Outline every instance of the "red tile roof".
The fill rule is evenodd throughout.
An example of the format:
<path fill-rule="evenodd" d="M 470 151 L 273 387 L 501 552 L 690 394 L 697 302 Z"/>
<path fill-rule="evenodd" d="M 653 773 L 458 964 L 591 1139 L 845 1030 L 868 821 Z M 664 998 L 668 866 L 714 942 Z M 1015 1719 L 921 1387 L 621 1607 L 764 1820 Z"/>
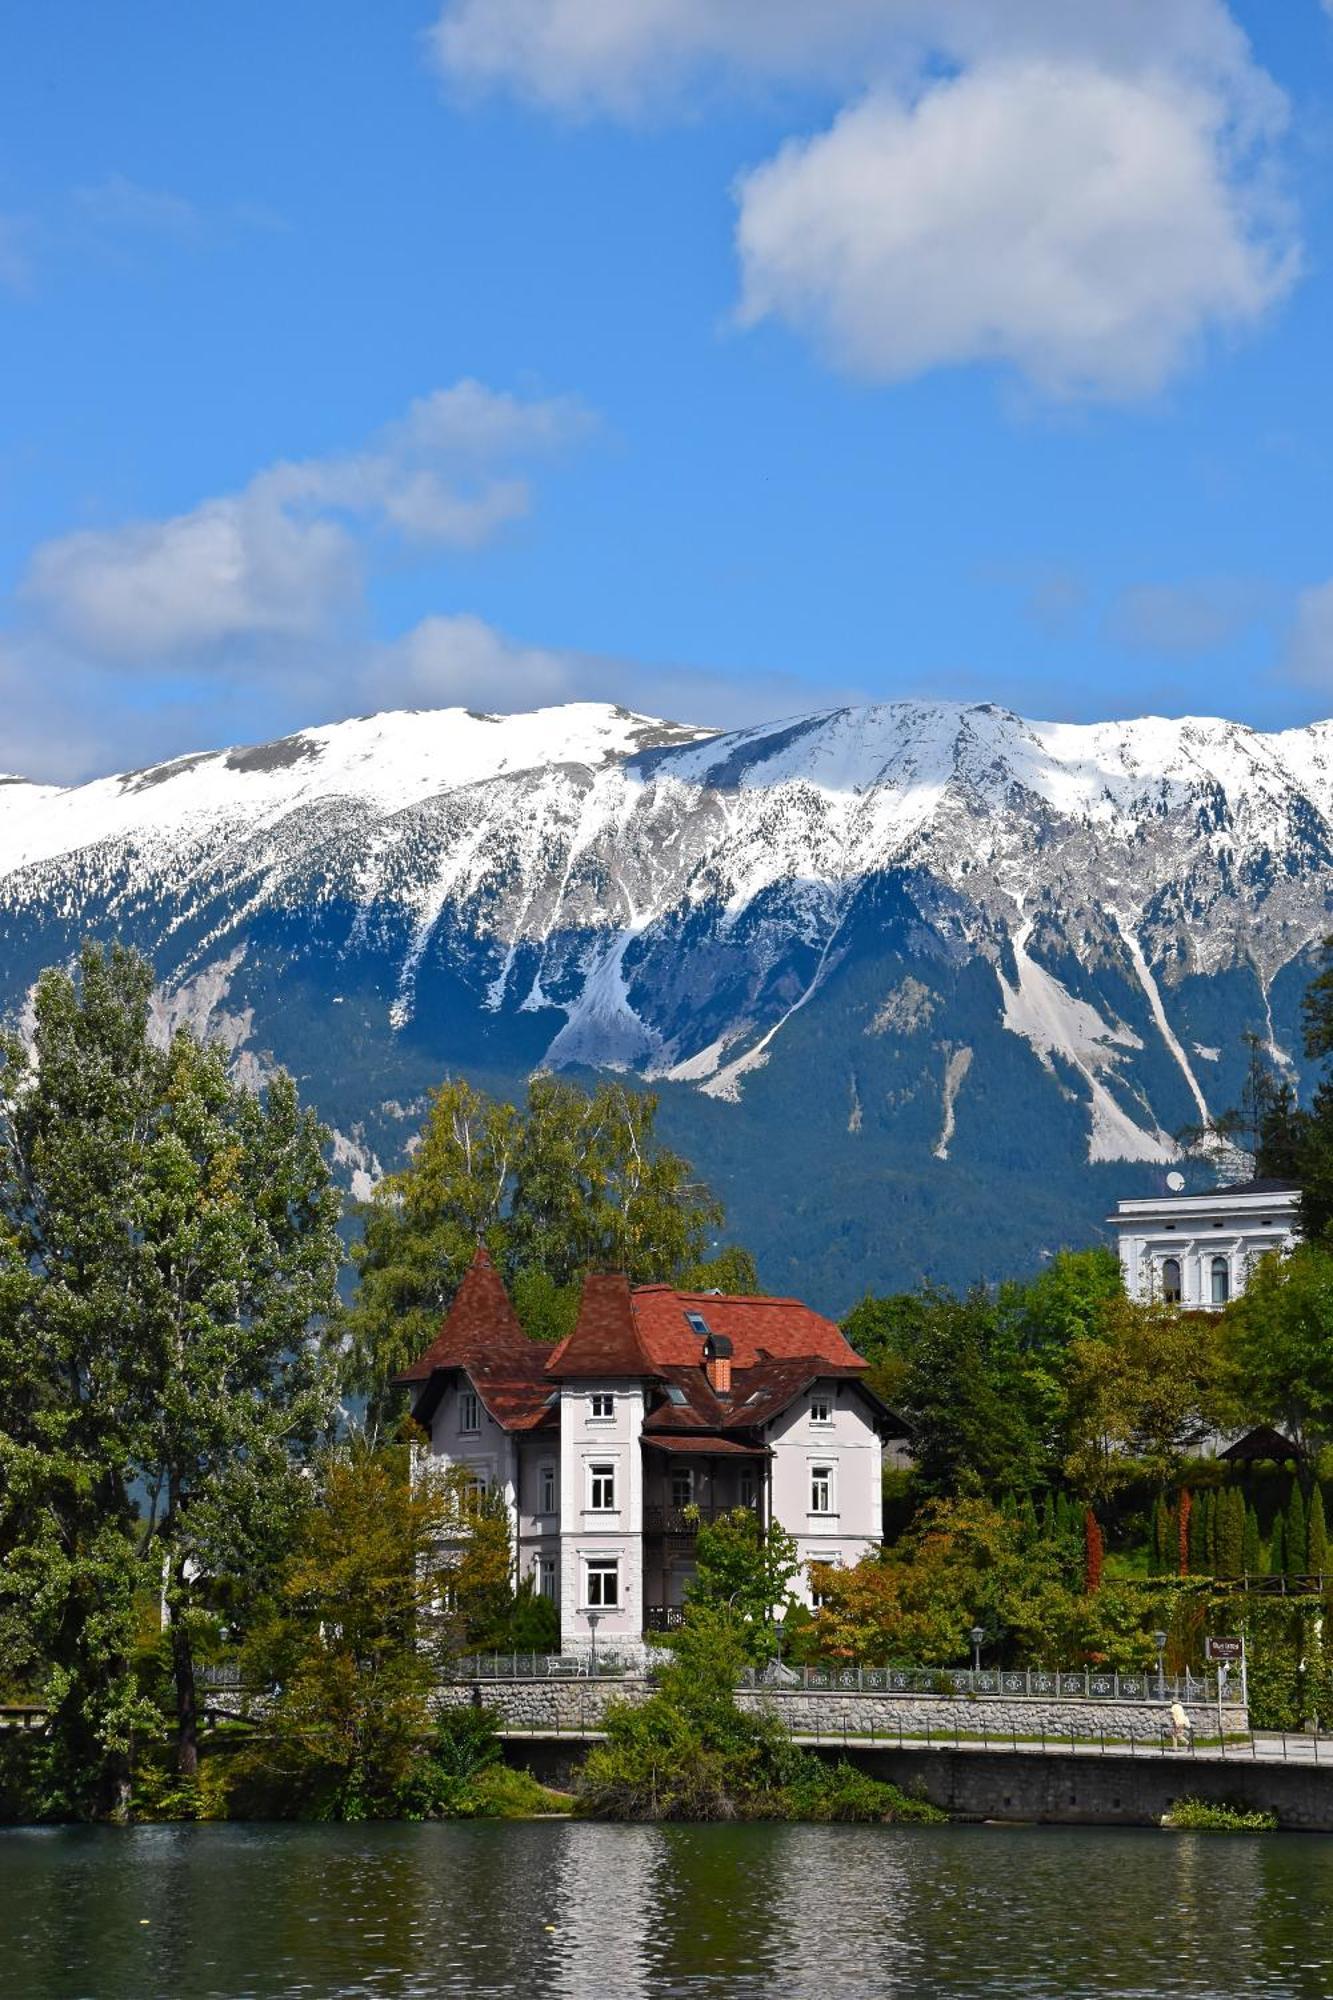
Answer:
<path fill-rule="evenodd" d="M 628 1280 L 624 1273 L 589 1273 L 584 1281 L 577 1321 L 573 1332 L 559 1343 L 547 1362 L 547 1374 L 555 1379 L 609 1379 L 650 1377 L 657 1372 L 640 1338 L 636 1311 Z"/>
<path fill-rule="evenodd" d="M 479 1246 L 449 1309 L 438 1337 L 398 1380 L 406 1383 L 428 1379 L 435 1368 L 465 1366 L 479 1355 L 495 1358 L 504 1353 L 519 1358 L 531 1353 L 534 1347 L 524 1334 L 501 1277 L 484 1246 Z"/>
<path fill-rule="evenodd" d="M 732 1342 L 734 1368 L 749 1368 L 762 1358 L 818 1357 L 836 1365 L 861 1370 L 865 1365 L 835 1324 L 797 1299 L 682 1292 L 663 1285 L 636 1288 L 632 1298 L 642 1344 L 653 1362 L 661 1366 L 698 1366 L 702 1356 L 702 1336 L 688 1324 L 686 1313 L 698 1314 L 713 1332 L 726 1335 Z"/>
<path fill-rule="evenodd" d="M 796 1300 L 680 1292 L 662 1285 L 631 1289 L 624 1273 L 594 1273 L 585 1278 L 575 1330 L 552 1351 L 525 1337 L 499 1274 L 485 1249 L 478 1249 L 437 1339 L 399 1380 L 419 1388 L 415 1412 L 428 1422 L 450 1370 L 465 1370 L 490 1414 L 507 1430 L 525 1430 L 559 1422 L 551 1400 L 554 1385 L 562 1381 L 633 1379 L 653 1381 L 669 1393 L 654 1402 L 645 1422 L 645 1441 L 671 1449 L 750 1449 L 720 1438 L 721 1432 L 748 1432 L 777 1415 L 818 1378 L 859 1379 L 865 1366 L 834 1323 Z M 717 1395 L 703 1367 L 704 1336 L 685 1318 L 688 1312 L 702 1317 L 711 1332 L 730 1341 L 734 1355 L 730 1394 Z"/>
<path fill-rule="evenodd" d="M 465 1371 L 490 1415 L 506 1430 L 530 1429 L 557 1420 L 557 1413 L 547 1405 L 552 1390 L 544 1370 L 549 1349 L 529 1340 L 523 1332 L 503 1282 L 484 1247 L 478 1248 L 438 1336 L 412 1366 L 396 1379 L 418 1389 L 413 1414 L 426 1423 L 438 1402 L 443 1376 L 456 1368 Z"/>

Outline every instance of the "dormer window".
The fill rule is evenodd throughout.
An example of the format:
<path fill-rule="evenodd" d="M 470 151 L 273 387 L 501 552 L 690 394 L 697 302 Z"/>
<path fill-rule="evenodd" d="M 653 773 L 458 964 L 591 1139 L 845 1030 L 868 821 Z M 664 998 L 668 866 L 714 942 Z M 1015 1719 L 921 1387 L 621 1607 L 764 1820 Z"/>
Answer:
<path fill-rule="evenodd" d="M 832 1423 L 832 1408 L 830 1400 L 827 1394 L 817 1394 L 811 1398 L 810 1412 L 811 1420 L 814 1424 L 825 1425 Z"/>
<path fill-rule="evenodd" d="M 460 1394 L 459 1415 L 459 1431 L 466 1434 L 477 1434 L 480 1430 L 480 1402 L 476 1392 L 468 1390 Z"/>
<path fill-rule="evenodd" d="M 615 1411 L 615 1400 L 613 1392 L 593 1392 L 589 1399 L 589 1416 L 592 1421 L 609 1421 L 614 1419 Z"/>

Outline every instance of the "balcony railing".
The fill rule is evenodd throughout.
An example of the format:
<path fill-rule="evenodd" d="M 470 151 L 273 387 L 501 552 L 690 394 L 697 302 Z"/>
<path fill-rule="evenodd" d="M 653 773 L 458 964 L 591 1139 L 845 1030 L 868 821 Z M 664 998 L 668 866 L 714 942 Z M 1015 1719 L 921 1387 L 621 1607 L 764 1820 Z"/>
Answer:
<path fill-rule="evenodd" d="M 643 1512 L 643 1532 L 648 1535 L 668 1535 L 691 1537 L 696 1534 L 700 1525 L 710 1523 L 734 1512 L 743 1506 L 756 1511 L 752 1503 L 735 1500 L 727 1502 L 692 1503 L 683 1506 L 645 1505 Z"/>

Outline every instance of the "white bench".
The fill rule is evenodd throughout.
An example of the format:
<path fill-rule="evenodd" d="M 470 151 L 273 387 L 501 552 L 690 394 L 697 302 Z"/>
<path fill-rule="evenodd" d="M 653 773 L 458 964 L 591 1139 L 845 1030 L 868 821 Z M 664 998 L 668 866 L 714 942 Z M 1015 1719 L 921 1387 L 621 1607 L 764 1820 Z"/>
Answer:
<path fill-rule="evenodd" d="M 565 1677 L 589 1677 L 589 1661 L 575 1656 L 549 1656 L 547 1660 L 547 1676 L 552 1678 Z"/>

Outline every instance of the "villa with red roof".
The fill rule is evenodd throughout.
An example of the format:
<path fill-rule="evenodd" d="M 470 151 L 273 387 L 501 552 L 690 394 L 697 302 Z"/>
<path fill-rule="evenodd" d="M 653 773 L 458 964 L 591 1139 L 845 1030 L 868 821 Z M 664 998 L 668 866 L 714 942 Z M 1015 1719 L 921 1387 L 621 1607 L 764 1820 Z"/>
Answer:
<path fill-rule="evenodd" d="M 479 1249 L 437 1339 L 404 1375 L 433 1463 L 466 1467 L 480 1485 L 505 1494 L 519 1573 L 559 1606 L 562 1651 L 637 1655 L 645 1630 L 666 1629 L 678 1619 L 691 1575 L 698 1522 L 743 1505 L 795 1535 L 801 1560 L 852 1564 L 881 1541 L 881 1443 L 902 1429 L 864 1383 L 865 1365 L 835 1324 L 795 1299 L 680 1292 L 663 1285 L 632 1288 L 623 1273 L 588 1275 L 574 1332 L 553 1348 L 528 1341 L 489 1254 Z M 805 1567 L 798 1586 L 810 1594 Z"/>

